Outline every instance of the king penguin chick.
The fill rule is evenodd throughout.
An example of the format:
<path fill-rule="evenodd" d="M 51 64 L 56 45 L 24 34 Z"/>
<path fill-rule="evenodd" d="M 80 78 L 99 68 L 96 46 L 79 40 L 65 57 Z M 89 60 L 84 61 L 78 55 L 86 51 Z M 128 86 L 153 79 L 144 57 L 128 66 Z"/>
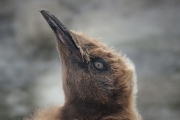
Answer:
<path fill-rule="evenodd" d="M 61 107 L 52 107 L 48 109 L 40 110 L 36 111 L 33 117 L 24 119 L 27 120 L 141 120 L 141 118 L 137 111 L 136 106 L 135 100 L 136 88 L 136 76 L 134 66 L 128 58 L 123 55 L 119 55 L 105 45 L 93 38 L 88 37 L 81 33 L 69 30 L 53 15 L 49 12 L 41 9 L 41 13 L 47 22 L 54 32 L 56 36 L 57 41 L 57 48 L 59 52 L 62 63 L 62 70 L 63 74 L 62 78 L 63 82 L 63 88 L 65 96 L 65 104 Z"/>

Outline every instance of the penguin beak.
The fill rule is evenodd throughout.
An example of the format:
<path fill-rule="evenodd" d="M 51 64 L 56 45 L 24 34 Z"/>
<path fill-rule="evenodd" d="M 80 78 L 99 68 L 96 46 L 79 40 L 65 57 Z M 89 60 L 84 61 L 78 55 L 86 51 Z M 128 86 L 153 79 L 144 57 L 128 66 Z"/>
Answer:
<path fill-rule="evenodd" d="M 61 45 L 63 45 L 67 47 L 68 47 L 69 50 L 78 57 L 80 58 L 81 56 L 79 48 L 77 47 L 75 42 L 69 31 L 55 16 L 49 12 L 45 10 L 42 10 L 40 11 L 43 16 L 51 28 L 54 32 L 56 36 L 57 40 L 61 47 Z"/>

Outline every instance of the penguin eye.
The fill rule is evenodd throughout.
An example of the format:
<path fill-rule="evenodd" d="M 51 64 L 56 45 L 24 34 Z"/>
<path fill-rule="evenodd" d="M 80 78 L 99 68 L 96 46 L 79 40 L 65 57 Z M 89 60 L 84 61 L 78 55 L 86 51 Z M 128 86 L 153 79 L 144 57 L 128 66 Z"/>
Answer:
<path fill-rule="evenodd" d="M 104 71 L 108 70 L 107 64 L 105 60 L 101 58 L 94 58 L 92 59 L 93 65 L 96 69 L 100 71 Z"/>
<path fill-rule="evenodd" d="M 94 65 L 96 69 L 103 69 L 104 68 L 104 64 L 102 62 L 96 61 L 98 62 L 94 62 Z"/>

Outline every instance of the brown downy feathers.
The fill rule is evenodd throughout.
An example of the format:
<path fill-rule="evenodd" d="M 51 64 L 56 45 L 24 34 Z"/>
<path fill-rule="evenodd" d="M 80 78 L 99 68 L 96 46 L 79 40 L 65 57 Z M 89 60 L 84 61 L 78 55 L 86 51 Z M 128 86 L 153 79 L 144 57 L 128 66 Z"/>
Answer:
<path fill-rule="evenodd" d="M 43 16 L 50 26 L 54 32 L 56 36 L 57 40 L 57 48 L 59 52 L 62 63 L 63 76 L 63 88 L 65 96 L 65 104 L 61 107 L 53 107 L 49 109 L 41 110 L 36 111 L 34 116 L 25 120 L 141 120 L 136 108 L 135 98 L 136 92 L 136 76 L 134 66 L 128 58 L 121 54 L 120 55 L 116 53 L 111 49 L 96 39 L 88 37 L 80 32 L 70 31 L 53 15 L 47 11 L 43 10 L 41 12 Z"/>

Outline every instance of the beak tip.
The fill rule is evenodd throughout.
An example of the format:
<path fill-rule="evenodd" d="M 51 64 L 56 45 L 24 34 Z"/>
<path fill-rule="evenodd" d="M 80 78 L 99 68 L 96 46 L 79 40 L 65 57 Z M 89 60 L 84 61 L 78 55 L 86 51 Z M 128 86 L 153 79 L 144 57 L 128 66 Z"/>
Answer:
<path fill-rule="evenodd" d="M 42 15 L 46 14 L 50 14 L 50 12 L 45 10 L 38 10 Z"/>
<path fill-rule="evenodd" d="M 42 13 L 44 10 L 37 10 Z"/>

